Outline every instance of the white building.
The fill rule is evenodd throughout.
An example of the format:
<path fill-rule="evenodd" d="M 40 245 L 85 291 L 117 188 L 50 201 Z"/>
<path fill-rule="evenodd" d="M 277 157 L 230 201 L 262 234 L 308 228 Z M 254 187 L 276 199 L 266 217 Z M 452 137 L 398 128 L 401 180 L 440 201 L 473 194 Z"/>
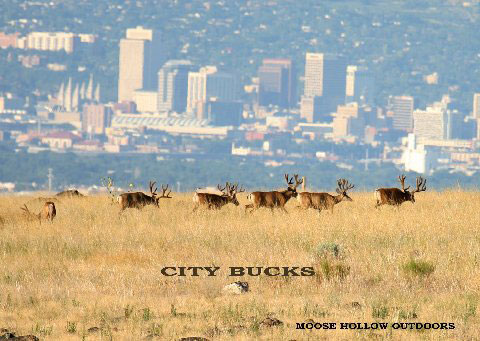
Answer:
<path fill-rule="evenodd" d="M 233 75 L 223 72 L 219 72 L 215 66 L 207 66 L 200 69 L 199 72 L 189 72 L 188 77 L 187 112 L 194 113 L 211 98 L 216 98 L 216 100 L 224 102 L 230 102 L 235 100 L 235 79 Z"/>
<path fill-rule="evenodd" d="M 434 168 L 437 164 L 437 161 L 439 157 L 439 153 L 433 148 L 429 148 L 422 144 L 417 144 L 416 137 L 415 135 L 410 133 L 408 136 L 408 140 L 407 147 L 404 151 L 402 158 L 403 164 L 404 162 L 405 171 L 413 171 L 422 174 L 430 173 Z"/>
<path fill-rule="evenodd" d="M 448 117 L 446 108 L 444 106 L 436 105 L 435 106 L 427 107 L 426 110 L 415 110 L 413 114 L 414 122 L 414 133 L 416 137 L 420 140 L 425 139 L 435 139 L 440 140 L 449 138 L 448 129 L 449 126 L 448 121 Z"/>

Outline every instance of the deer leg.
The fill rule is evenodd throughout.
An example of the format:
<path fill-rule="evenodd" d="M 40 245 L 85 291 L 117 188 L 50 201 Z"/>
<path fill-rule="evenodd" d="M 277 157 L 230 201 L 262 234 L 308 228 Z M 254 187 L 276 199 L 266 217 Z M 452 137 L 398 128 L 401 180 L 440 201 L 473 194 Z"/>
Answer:
<path fill-rule="evenodd" d="M 249 205 L 245 205 L 245 213 L 247 213 L 247 210 L 250 209 L 251 209 L 250 213 L 252 213 L 254 209 L 254 205 L 252 204 L 247 204 Z"/>
<path fill-rule="evenodd" d="M 282 211 L 288 214 L 288 211 L 286 210 L 284 206 L 281 206 Z"/>

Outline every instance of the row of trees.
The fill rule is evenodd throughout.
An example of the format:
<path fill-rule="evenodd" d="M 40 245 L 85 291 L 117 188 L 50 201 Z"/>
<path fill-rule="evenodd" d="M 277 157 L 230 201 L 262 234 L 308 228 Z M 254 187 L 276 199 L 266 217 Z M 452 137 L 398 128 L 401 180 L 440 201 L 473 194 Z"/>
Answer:
<path fill-rule="evenodd" d="M 55 190 L 59 190 L 73 185 L 80 186 L 101 185 L 101 179 L 108 176 L 114 179 L 116 185 L 127 189 L 132 182 L 137 187 L 144 188 L 150 179 L 162 183 L 169 183 L 176 191 L 179 185 L 182 191 L 191 191 L 198 187 L 211 186 L 228 181 L 237 181 L 248 189 L 263 188 L 280 188 L 284 186 L 283 173 L 297 173 L 308 178 L 308 187 L 317 189 L 334 190 L 337 178 L 346 178 L 355 185 L 355 189 L 359 191 L 372 189 L 381 186 L 397 186 L 397 177 L 401 171 L 389 164 L 371 165 L 367 171 L 341 169 L 329 162 L 312 161 L 305 163 L 299 162 L 292 166 L 266 167 L 260 160 L 239 158 L 215 159 L 200 158 L 195 160 L 175 158 L 160 160 L 154 155 L 145 154 L 125 155 L 114 155 L 106 154 L 91 156 L 68 153 L 63 154 L 46 152 L 36 154 L 18 153 L 3 150 L 0 154 L 0 182 L 16 182 L 17 190 L 32 189 L 32 183 L 37 183 L 37 189 L 46 188 L 48 168 L 53 168 Z M 480 177 L 440 172 L 427 177 L 429 190 L 440 190 L 453 187 L 476 188 L 480 187 Z M 407 174 L 407 182 L 413 182 L 417 174 Z"/>

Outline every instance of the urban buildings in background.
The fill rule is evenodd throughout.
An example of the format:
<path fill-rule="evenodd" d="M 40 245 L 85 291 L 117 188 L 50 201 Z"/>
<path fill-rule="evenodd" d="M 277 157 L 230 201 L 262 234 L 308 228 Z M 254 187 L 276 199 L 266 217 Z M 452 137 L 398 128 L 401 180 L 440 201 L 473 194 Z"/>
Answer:
<path fill-rule="evenodd" d="M 346 73 L 346 89 L 345 94 L 346 98 L 346 102 L 356 102 L 363 105 L 374 105 L 375 81 L 373 76 L 371 72 L 365 67 L 361 67 L 353 65 L 348 65 Z"/>
<path fill-rule="evenodd" d="M 157 110 L 161 112 L 173 112 L 182 113 L 186 111 L 187 105 L 189 72 L 193 70 L 193 64 L 187 60 L 171 60 L 164 64 L 158 73 L 158 106 Z"/>
<path fill-rule="evenodd" d="M 409 96 L 393 96 L 389 98 L 389 106 L 393 114 L 393 128 L 397 130 L 401 130 L 407 132 L 411 132 L 413 129 L 413 119 L 414 101 L 413 97 Z"/>
<path fill-rule="evenodd" d="M 346 72 L 347 64 L 344 57 L 328 54 L 306 52 L 304 93 L 302 99 L 302 108 L 301 106 L 302 117 L 306 118 L 308 122 L 321 121 L 331 121 L 330 113 L 334 112 L 337 106 L 345 103 L 346 89 Z"/>
<path fill-rule="evenodd" d="M 296 69 L 291 59 L 264 59 L 263 64 L 259 67 L 258 72 L 259 85 L 258 90 L 258 104 L 261 106 L 267 106 L 272 105 L 286 109 L 296 107 Z"/>
<path fill-rule="evenodd" d="M 157 85 L 157 73 L 165 60 L 166 51 L 164 51 L 160 32 L 139 26 L 126 30 L 126 36 L 120 40 L 119 49 L 119 68 L 118 91 L 118 102 L 134 101 L 135 91 L 156 91 Z"/>
<path fill-rule="evenodd" d="M 0 32 L 0 48 L 5 48 L 10 47 L 14 48 L 35 50 L 52 51 L 64 51 L 68 53 L 72 53 L 82 47 L 95 47 L 98 40 L 97 35 L 91 34 L 79 34 L 68 32 L 32 32 L 23 37 L 19 33 L 7 34 Z"/>
<path fill-rule="evenodd" d="M 189 72 L 188 77 L 187 113 L 195 114 L 199 118 L 205 117 L 205 106 L 207 102 L 212 99 L 223 102 L 231 102 L 235 100 L 235 77 L 230 73 L 219 71 L 216 66 L 207 66 L 200 68 L 199 72 Z"/>
<path fill-rule="evenodd" d="M 297 79 L 295 61 L 289 58 L 264 58 L 253 76 L 240 78 L 246 84 L 240 84 L 236 72 L 216 65 L 197 66 L 188 60 L 168 59 L 160 32 L 139 26 L 127 30 L 119 45 L 118 101 L 114 103 L 102 102 L 100 84 L 94 76 L 86 73 L 82 80 L 67 76 L 47 101 L 33 104 L 11 93 L 0 94 L 0 140 L 10 140 L 32 152 L 48 149 L 57 151 L 155 153 L 167 157 L 171 155 L 205 155 L 229 152 L 232 156 L 257 157 L 268 167 L 293 164 L 307 160 L 335 162 L 340 168 L 367 167 L 370 162 L 389 162 L 405 169 L 423 173 L 444 169 L 470 174 L 480 169 L 480 93 L 473 94 L 472 112 L 458 112 L 448 96 L 419 109 L 413 96 L 391 94 L 381 105 L 375 101 L 375 80 L 368 68 L 349 64 L 348 57 L 321 53 L 306 52 L 303 92 L 299 100 L 297 91 L 302 79 Z M 85 36 L 77 34 L 48 34 L 33 32 L 22 39 L 19 34 L 0 35 L 0 46 L 44 49 L 74 53 L 78 43 L 90 44 Z M 71 126 L 71 131 L 61 131 L 63 126 Z"/>

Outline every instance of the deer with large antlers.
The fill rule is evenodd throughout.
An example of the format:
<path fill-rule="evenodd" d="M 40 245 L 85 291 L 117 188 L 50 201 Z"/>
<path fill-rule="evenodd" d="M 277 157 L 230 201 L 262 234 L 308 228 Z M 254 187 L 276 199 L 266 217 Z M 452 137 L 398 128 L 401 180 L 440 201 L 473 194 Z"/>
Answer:
<path fill-rule="evenodd" d="M 196 191 L 193 197 L 193 201 L 195 205 L 193 211 L 196 211 L 200 206 L 204 206 L 208 209 L 219 209 L 228 203 L 232 203 L 237 206 L 239 205 L 238 198 L 237 200 L 236 194 L 246 191 L 242 188 L 238 190 L 238 184 L 231 185 L 228 181 L 223 189 L 219 184 L 217 187 L 222 194 L 222 195 L 211 193 L 200 193 Z"/>
<path fill-rule="evenodd" d="M 396 188 L 380 188 L 374 191 L 374 195 L 376 202 L 375 209 L 382 205 L 394 205 L 398 207 L 404 202 L 407 201 L 415 202 L 414 193 L 426 191 L 426 180 L 421 177 L 417 177 L 416 182 L 416 190 L 409 190 L 410 186 L 405 189 L 405 174 L 398 177 L 400 184 L 401 182 L 402 189 Z"/>
<path fill-rule="evenodd" d="M 38 219 L 41 225 L 42 218 L 43 219 L 48 220 L 52 223 L 56 215 L 56 208 L 54 203 L 50 201 L 46 201 L 48 202 L 45 202 L 40 213 L 36 214 L 30 211 L 26 205 L 25 203 L 23 207 L 20 208 L 24 211 L 25 216 L 26 215 L 28 219 Z"/>
<path fill-rule="evenodd" d="M 121 207 L 121 212 L 127 208 L 135 208 L 140 209 L 147 205 L 151 205 L 152 204 L 159 207 L 159 199 L 166 198 L 173 198 L 170 196 L 171 190 L 167 193 L 168 187 L 168 183 L 165 187 L 162 183 L 162 195 L 158 196 L 157 192 L 157 187 L 154 188 L 156 182 L 150 181 L 149 185 L 150 189 L 150 196 L 142 192 L 124 193 L 118 197 L 118 201 Z"/>
<path fill-rule="evenodd" d="M 336 191 L 338 195 L 332 195 L 328 193 L 319 193 L 303 192 L 298 194 L 297 199 L 300 203 L 300 207 L 305 209 L 312 208 L 318 210 L 320 213 L 322 209 L 329 209 L 333 214 L 333 209 L 335 205 L 343 201 L 354 201 L 346 192 L 354 187 L 354 185 L 349 183 L 346 179 L 338 179 L 337 182 L 337 187 Z"/>
<path fill-rule="evenodd" d="M 280 209 L 287 213 L 288 213 L 284 207 L 288 200 L 292 198 L 297 197 L 298 194 L 296 189 L 299 185 L 303 183 L 303 180 L 298 180 L 298 174 L 295 174 L 293 178 L 289 178 L 288 174 L 285 174 L 285 178 L 287 185 L 287 189 L 282 191 L 276 191 L 264 192 L 256 191 L 258 192 L 253 192 L 246 197 L 252 203 L 245 206 L 245 212 L 250 209 L 250 213 L 257 209 L 261 207 L 270 208 L 272 212 L 274 208 Z M 293 180 L 296 180 L 294 185 Z"/>

